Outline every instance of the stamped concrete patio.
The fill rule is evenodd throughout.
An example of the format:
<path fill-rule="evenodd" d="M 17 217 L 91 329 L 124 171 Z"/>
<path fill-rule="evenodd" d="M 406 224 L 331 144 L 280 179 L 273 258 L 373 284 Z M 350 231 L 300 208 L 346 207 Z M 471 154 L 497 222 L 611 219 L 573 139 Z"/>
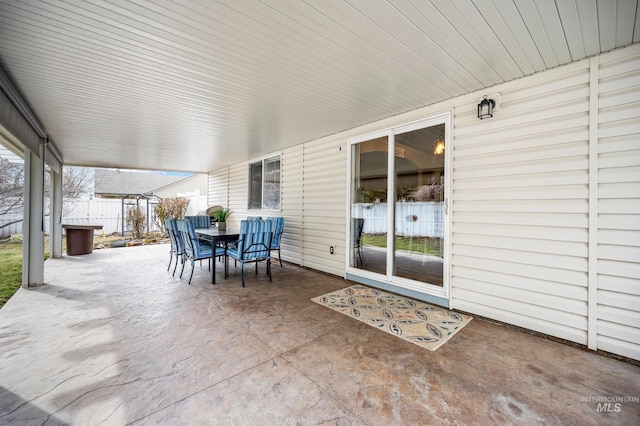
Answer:
<path fill-rule="evenodd" d="M 340 278 L 285 264 L 284 269 L 274 265 L 272 284 L 264 274 L 247 273 L 247 288 L 241 288 L 238 270 L 226 281 L 219 267 L 218 284 L 212 287 L 207 267 L 197 267 L 191 286 L 167 273 L 168 245 L 94 251 L 94 254 L 45 261 L 46 286 L 20 291 L 0 310 L 0 424 L 23 425 L 43 424 L 112 425 L 137 424 L 198 425 L 248 425 L 335 424 L 339 425 L 520 424 L 630 425 L 640 423 L 640 367 L 542 338 L 476 318 L 436 352 L 428 351 L 309 301 L 313 297 L 351 285 Z"/>

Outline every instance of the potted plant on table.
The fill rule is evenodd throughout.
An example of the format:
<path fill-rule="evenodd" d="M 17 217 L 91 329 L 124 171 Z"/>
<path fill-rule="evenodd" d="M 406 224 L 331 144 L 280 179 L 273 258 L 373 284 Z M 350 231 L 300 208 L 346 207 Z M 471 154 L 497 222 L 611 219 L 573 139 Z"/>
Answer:
<path fill-rule="evenodd" d="M 226 222 L 228 218 L 232 213 L 232 211 L 228 208 L 222 208 L 211 213 L 211 217 L 215 219 L 218 223 L 218 229 L 221 230 L 226 230 Z"/>

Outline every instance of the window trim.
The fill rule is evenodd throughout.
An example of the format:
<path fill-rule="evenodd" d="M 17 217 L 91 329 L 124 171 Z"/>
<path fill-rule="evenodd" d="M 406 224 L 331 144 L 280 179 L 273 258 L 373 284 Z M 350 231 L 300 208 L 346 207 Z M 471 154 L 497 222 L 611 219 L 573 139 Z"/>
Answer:
<path fill-rule="evenodd" d="M 267 155 L 248 162 L 248 183 L 247 206 L 247 211 L 281 211 L 282 206 L 281 203 L 282 192 L 281 194 L 282 154 L 279 153 L 274 155 Z M 265 205 L 265 178 L 266 164 L 270 162 L 277 162 L 279 163 L 278 172 L 280 176 L 279 179 L 278 208 L 267 208 Z M 251 206 L 252 193 L 251 195 L 252 187 L 252 167 L 259 164 L 261 165 L 261 178 L 260 176 L 261 198 L 260 206 L 259 208 Z"/>

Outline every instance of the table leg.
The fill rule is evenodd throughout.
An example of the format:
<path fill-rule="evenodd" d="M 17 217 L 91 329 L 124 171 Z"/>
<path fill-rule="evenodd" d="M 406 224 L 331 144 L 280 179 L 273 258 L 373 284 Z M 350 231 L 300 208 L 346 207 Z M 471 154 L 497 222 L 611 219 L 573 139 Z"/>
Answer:
<path fill-rule="evenodd" d="M 218 245 L 218 241 L 214 238 L 211 238 L 211 251 L 212 249 L 211 257 L 211 261 L 213 265 L 211 268 L 211 285 L 215 284 L 216 282 L 216 246 Z"/>
<path fill-rule="evenodd" d="M 215 277 L 216 265 L 215 267 L 216 262 L 215 251 L 214 251 L 212 255 L 212 259 L 211 260 L 213 264 L 211 269 L 212 271 L 212 285 L 215 285 Z M 215 248 L 213 249 L 215 250 Z"/>
<path fill-rule="evenodd" d="M 216 261 L 216 255 L 215 257 L 217 243 L 216 239 L 212 237 L 212 262 L 213 264 L 211 270 L 212 268 L 212 285 L 215 285 L 215 281 Z"/>

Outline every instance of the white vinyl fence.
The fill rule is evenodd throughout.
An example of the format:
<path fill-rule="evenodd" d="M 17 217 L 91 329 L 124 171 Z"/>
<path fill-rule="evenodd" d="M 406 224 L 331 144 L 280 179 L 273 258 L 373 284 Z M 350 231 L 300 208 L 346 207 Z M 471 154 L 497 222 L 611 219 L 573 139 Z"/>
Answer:
<path fill-rule="evenodd" d="M 96 198 L 91 200 L 65 199 L 64 203 L 62 224 L 102 225 L 103 229 L 96 232 L 97 234 L 121 233 L 123 222 L 123 210 L 122 199 L 106 199 Z M 0 226 L 10 222 L 19 221 L 9 226 L 0 229 L 0 238 L 6 238 L 13 234 L 22 233 L 22 215 L 18 214 L 0 215 Z M 160 230 L 156 223 L 155 207 L 157 202 L 149 200 L 149 231 Z M 180 195 L 190 198 L 190 206 L 194 204 L 192 210 L 206 205 L 206 196 L 199 196 L 189 193 Z M 136 200 L 126 200 L 124 214 L 126 215 L 126 209 L 135 206 Z M 44 225 L 45 233 L 49 234 L 50 217 L 46 215 Z M 143 212 L 147 211 L 146 200 L 141 199 L 139 205 Z M 125 232 L 130 231 L 125 223 Z"/>
<path fill-rule="evenodd" d="M 397 235 L 409 236 L 440 237 L 444 236 L 443 220 L 444 216 L 444 202 L 397 202 L 395 228 Z M 122 200 L 100 199 L 91 200 L 65 200 L 65 214 L 63 218 L 63 224 L 101 224 L 105 233 L 121 232 L 122 222 Z M 354 217 L 365 218 L 363 233 L 381 234 L 387 232 L 387 203 L 359 203 L 354 206 Z M 13 234 L 22 233 L 22 221 L 0 230 L 0 238 L 5 238 Z M 204 196 L 194 195 L 191 200 L 192 207 L 186 214 L 197 214 L 202 206 L 206 206 L 206 201 L 200 199 Z M 21 215 L 5 215 L 0 217 L 0 225 L 17 219 L 21 219 Z M 155 213 L 152 205 L 149 210 L 151 219 L 150 230 L 157 230 L 153 220 Z M 45 232 L 49 233 L 49 216 L 45 220 Z M 140 205 L 144 212 L 146 208 L 143 200 Z M 189 194 L 180 194 L 184 196 Z"/>
<path fill-rule="evenodd" d="M 130 231 L 125 220 L 123 224 L 123 215 L 126 219 L 127 209 L 137 206 L 142 209 L 143 213 L 148 213 L 148 227 L 149 231 L 153 231 L 161 229 L 156 224 L 155 206 L 158 203 L 152 200 L 141 199 L 136 203 L 136 199 L 129 199 L 125 200 L 123 210 L 123 203 L 121 199 L 102 199 L 98 198 L 89 200 L 65 200 L 62 224 L 93 225 L 102 225 L 105 234 L 110 234 L 116 232 L 121 234 L 123 225 L 125 233 Z"/>
<path fill-rule="evenodd" d="M 208 207 L 207 202 L 207 195 L 200 195 L 200 191 L 197 190 L 192 192 L 177 193 L 175 197 L 181 197 L 188 198 L 190 201 L 185 215 L 188 216 L 202 214 L 205 212 Z"/>
<path fill-rule="evenodd" d="M 64 202 L 62 224 L 89 224 L 102 225 L 105 233 L 121 232 L 122 204 L 121 200 L 101 199 L 84 200 L 70 199 L 65 199 Z M 16 223 L 0 229 L 0 238 L 6 238 L 13 234 L 17 234 L 22 233 L 22 214 L 0 215 L 0 226 L 12 222 L 17 221 Z M 50 215 L 45 215 L 44 228 L 46 234 L 50 233 Z M 44 204 L 48 207 L 48 202 Z M 97 231 L 97 233 L 102 233 L 102 231 Z"/>
<path fill-rule="evenodd" d="M 13 224 L 7 226 L 0 229 L 0 238 L 6 238 L 13 234 L 17 234 L 22 232 L 22 215 L 0 215 L 0 226 L 13 222 Z"/>
<path fill-rule="evenodd" d="M 444 202 L 396 202 L 395 221 L 395 234 L 409 237 L 444 237 Z M 365 218 L 363 232 L 371 234 L 382 234 L 387 232 L 387 203 L 359 203 L 354 205 L 354 217 Z"/>

